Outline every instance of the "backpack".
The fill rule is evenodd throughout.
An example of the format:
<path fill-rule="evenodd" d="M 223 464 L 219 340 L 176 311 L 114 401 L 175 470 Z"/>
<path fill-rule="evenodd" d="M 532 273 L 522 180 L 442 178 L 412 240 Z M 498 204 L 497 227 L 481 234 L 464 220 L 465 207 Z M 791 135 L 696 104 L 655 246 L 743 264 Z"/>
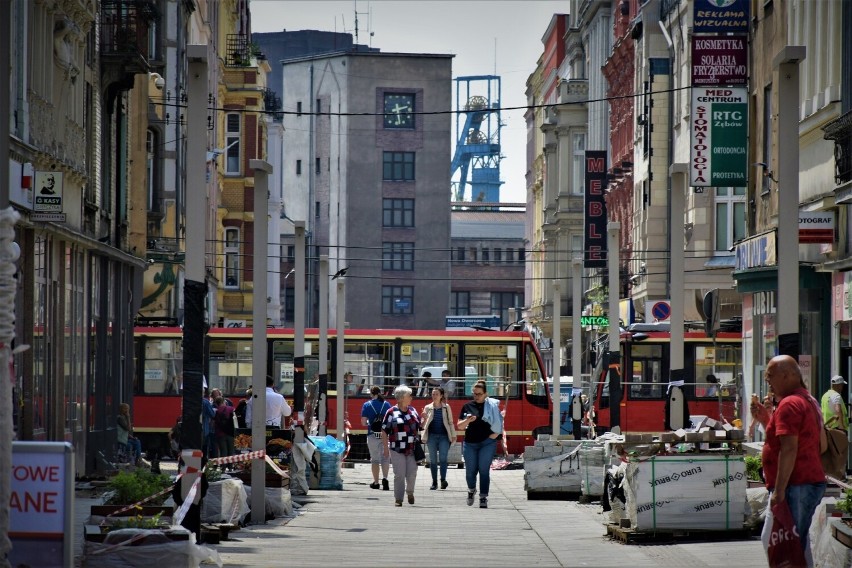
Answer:
<path fill-rule="evenodd" d="M 375 415 L 373 419 L 370 424 L 370 428 L 371 432 L 376 433 L 381 433 L 384 416 L 385 415 L 381 412 L 384 408 L 385 402 L 383 401 L 379 411 L 375 410 L 375 406 L 371 401 L 371 406 L 374 411 Z"/>

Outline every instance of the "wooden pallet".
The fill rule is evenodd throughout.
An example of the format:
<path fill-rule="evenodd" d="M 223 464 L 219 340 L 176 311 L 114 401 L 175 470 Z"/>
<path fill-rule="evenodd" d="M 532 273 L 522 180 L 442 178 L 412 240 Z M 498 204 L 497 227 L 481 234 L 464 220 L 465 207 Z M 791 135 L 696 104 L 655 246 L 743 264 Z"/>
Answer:
<path fill-rule="evenodd" d="M 207 544 L 217 544 L 223 540 L 228 540 L 231 531 L 239 530 L 240 526 L 237 524 L 219 523 L 206 523 L 201 525 L 201 541 Z"/>
<path fill-rule="evenodd" d="M 615 524 L 607 524 L 607 536 L 626 544 L 668 544 L 673 542 L 694 541 L 725 541 L 751 539 L 755 533 L 750 529 L 712 530 L 665 530 L 645 531 L 621 527 Z"/>
<path fill-rule="evenodd" d="M 578 501 L 581 496 L 580 492 L 545 491 L 544 491 L 527 491 L 527 500 L 550 500 L 573 501 Z"/>

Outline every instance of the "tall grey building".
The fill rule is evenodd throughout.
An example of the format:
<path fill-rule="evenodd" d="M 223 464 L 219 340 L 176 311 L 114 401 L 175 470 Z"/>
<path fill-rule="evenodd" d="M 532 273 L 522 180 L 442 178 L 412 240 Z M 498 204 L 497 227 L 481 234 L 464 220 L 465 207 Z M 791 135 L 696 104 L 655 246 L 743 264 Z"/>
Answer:
<path fill-rule="evenodd" d="M 328 253 L 331 273 L 347 267 L 345 317 L 351 328 L 442 329 L 449 307 L 450 179 L 452 55 L 389 53 L 356 46 L 347 49 L 281 58 L 282 82 L 280 90 L 284 113 L 283 157 L 284 213 L 291 220 L 306 220 L 307 247 L 308 326 L 318 324 L 318 255 Z M 330 285 L 331 325 L 335 326 L 336 294 Z"/>

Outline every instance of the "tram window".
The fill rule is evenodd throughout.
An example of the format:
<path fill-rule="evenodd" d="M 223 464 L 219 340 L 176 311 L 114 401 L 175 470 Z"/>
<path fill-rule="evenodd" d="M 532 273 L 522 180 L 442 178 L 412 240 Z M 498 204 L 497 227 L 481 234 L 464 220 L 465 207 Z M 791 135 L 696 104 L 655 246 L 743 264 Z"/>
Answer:
<path fill-rule="evenodd" d="M 344 372 L 352 372 L 352 382 L 348 386 L 348 396 L 370 397 L 370 388 L 374 385 L 380 386 L 386 394 L 391 392 L 395 385 L 393 378 L 393 344 L 388 342 L 371 343 L 367 342 L 354 342 L 346 341 L 344 348 Z"/>
<path fill-rule="evenodd" d="M 431 384 L 421 378 L 425 371 L 431 372 L 432 381 L 440 381 L 443 370 L 448 370 L 456 385 L 462 382 L 455 376 L 457 372 L 459 347 L 457 343 L 437 342 L 406 342 L 401 344 L 400 357 L 400 366 L 401 380 L 411 387 L 415 398 L 429 398 L 431 394 Z M 461 389 L 457 389 L 452 395 L 461 396 Z"/>
<path fill-rule="evenodd" d="M 720 394 L 724 397 L 734 396 L 736 378 L 741 369 L 742 355 L 742 347 L 735 345 L 699 346 L 695 346 L 695 397 L 700 398 L 714 398 Z"/>
<path fill-rule="evenodd" d="M 528 346 L 526 349 L 525 364 L 525 389 L 528 396 L 544 396 L 548 394 L 548 387 L 545 381 L 532 347 Z"/>
<path fill-rule="evenodd" d="M 248 387 L 252 386 L 253 374 L 253 350 L 251 341 L 226 339 L 210 341 L 209 353 L 210 353 L 207 381 L 208 389 L 218 388 L 227 396 L 234 396 L 245 392 Z"/>
<path fill-rule="evenodd" d="M 153 339 L 149 338 L 145 342 L 143 381 L 144 394 L 180 394 L 182 386 L 181 382 L 182 366 L 182 339 Z"/>
<path fill-rule="evenodd" d="M 471 395 L 473 386 L 477 380 L 486 380 L 488 395 L 497 398 L 503 398 L 507 396 L 517 397 L 519 392 L 518 383 L 518 345 L 510 344 L 468 344 L 465 348 L 465 365 L 466 371 L 464 392 L 467 397 Z M 475 373 L 469 373 L 467 369 L 472 367 Z"/>
<path fill-rule="evenodd" d="M 632 399 L 661 399 L 665 393 L 665 389 L 663 373 L 662 346 L 658 345 L 631 345 L 631 364 L 629 368 L 625 367 L 626 372 L 632 370 L 632 374 L 628 378 L 630 385 L 629 392 Z"/>

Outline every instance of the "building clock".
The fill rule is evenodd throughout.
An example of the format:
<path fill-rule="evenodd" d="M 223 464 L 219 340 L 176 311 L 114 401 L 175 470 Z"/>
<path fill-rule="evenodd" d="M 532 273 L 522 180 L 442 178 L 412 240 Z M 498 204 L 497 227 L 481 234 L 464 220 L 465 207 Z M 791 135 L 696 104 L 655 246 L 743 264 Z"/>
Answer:
<path fill-rule="evenodd" d="M 414 94 L 408 94 L 388 93 L 384 95 L 384 127 L 398 129 L 410 129 L 414 128 Z"/>

